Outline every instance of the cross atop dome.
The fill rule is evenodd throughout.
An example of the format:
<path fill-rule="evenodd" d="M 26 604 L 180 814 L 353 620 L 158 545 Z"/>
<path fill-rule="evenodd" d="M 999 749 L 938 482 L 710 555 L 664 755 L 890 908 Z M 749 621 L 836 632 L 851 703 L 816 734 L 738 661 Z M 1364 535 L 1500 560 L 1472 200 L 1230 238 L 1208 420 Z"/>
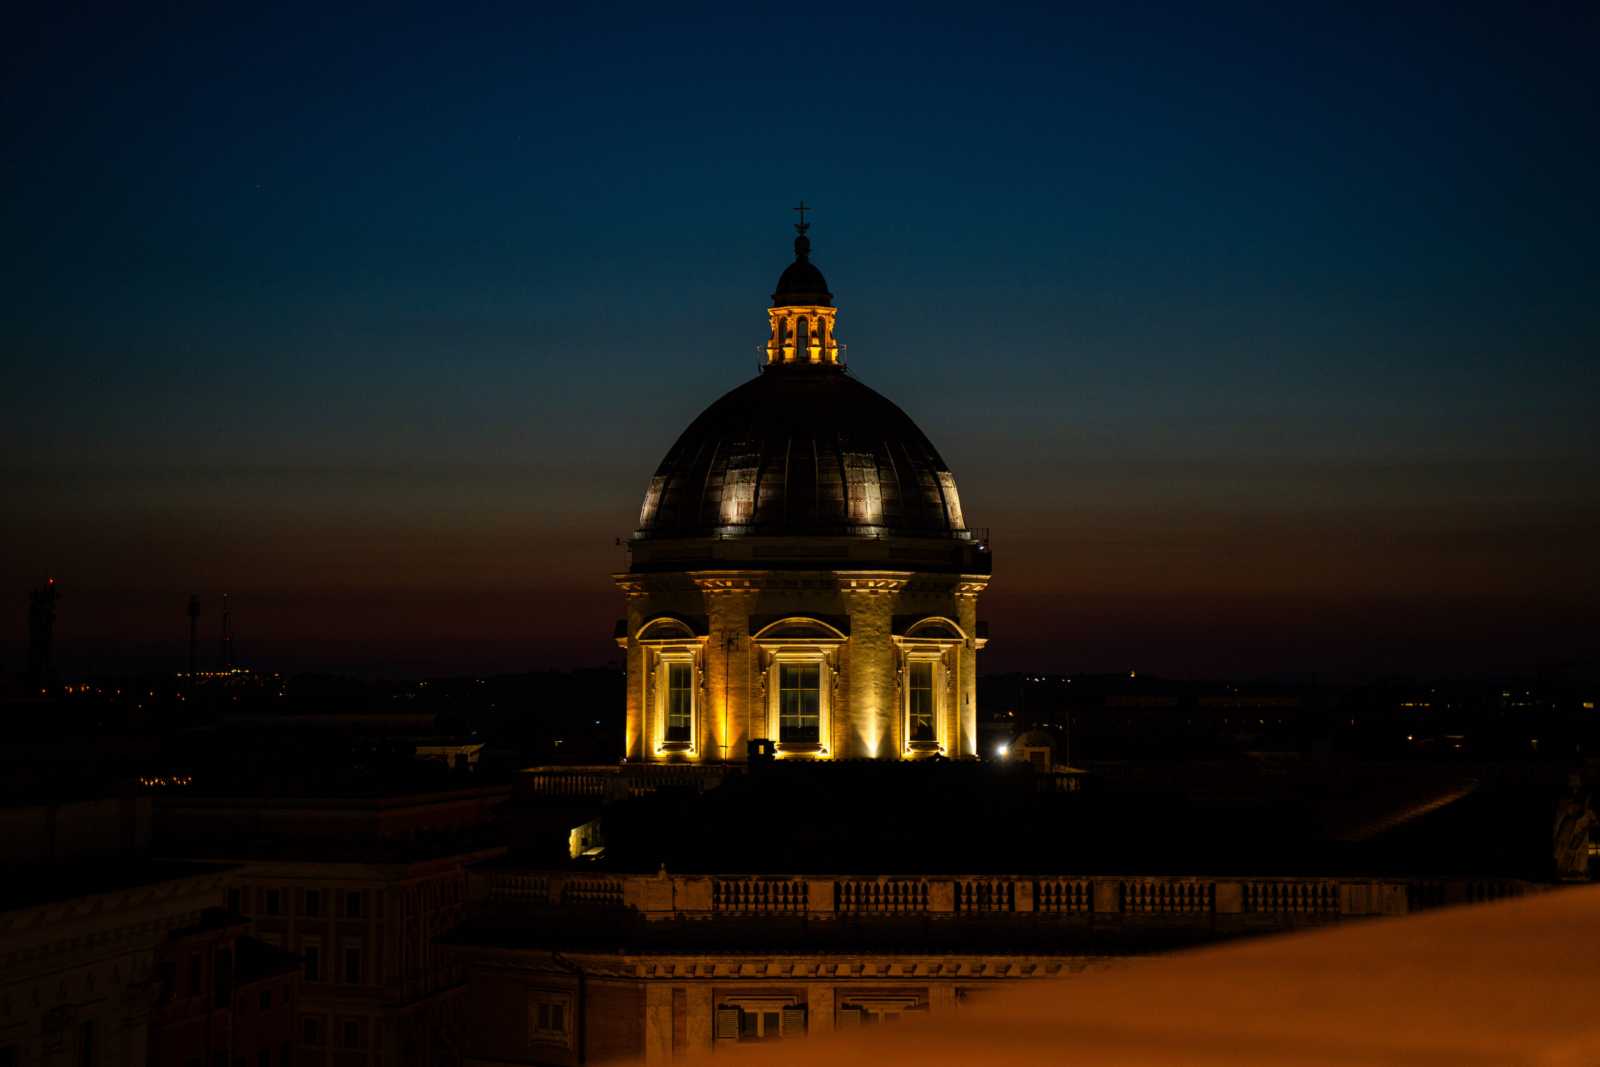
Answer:
<path fill-rule="evenodd" d="M 805 220 L 805 214 L 813 209 L 802 200 L 793 210 L 800 215 L 800 221 L 794 224 L 797 235 L 794 240 L 795 260 L 781 275 L 772 297 L 772 307 L 832 307 L 832 295 L 821 272 L 810 260 L 811 242 L 807 234 L 811 224 Z"/>

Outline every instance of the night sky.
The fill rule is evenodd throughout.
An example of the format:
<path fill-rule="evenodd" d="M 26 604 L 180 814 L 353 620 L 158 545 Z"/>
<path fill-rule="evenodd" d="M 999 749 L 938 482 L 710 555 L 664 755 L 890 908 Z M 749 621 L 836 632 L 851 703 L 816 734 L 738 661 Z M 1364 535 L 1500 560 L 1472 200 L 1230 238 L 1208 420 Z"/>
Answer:
<path fill-rule="evenodd" d="M 813 203 L 814 256 L 834 289 L 852 370 L 918 420 L 955 471 L 969 523 L 993 530 L 989 669 L 1124 670 L 1191 676 L 1593 669 L 1600 663 L 1600 62 L 1596 5 L 1151 7 L 1121 3 L 1047 13 L 921 5 L 874 17 L 787 6 L 784 17 L 598 7 L 561 19 L 522 5 L 383 5 L 345 14 L 275 5 L 42 5 L 9 17 L 4 43 L 0 440 L 6 470 L 0 565 L 6 670 L 21 668 L 27 590 L 53 574 L 61 585 L 58 664 L 66 672 L 183 665 L 188 593 L 201 593 L 214 638 L 220 593 L 232 593 L 239 657 L 267 669 L 331 668 L 396 675 L 591 665 L 618 658 L 609 634 L 623 604 L 612 584 L 650 472 L 695 413 L 755 371 L 769 292 L 791 255 L 793 203 Z"/>

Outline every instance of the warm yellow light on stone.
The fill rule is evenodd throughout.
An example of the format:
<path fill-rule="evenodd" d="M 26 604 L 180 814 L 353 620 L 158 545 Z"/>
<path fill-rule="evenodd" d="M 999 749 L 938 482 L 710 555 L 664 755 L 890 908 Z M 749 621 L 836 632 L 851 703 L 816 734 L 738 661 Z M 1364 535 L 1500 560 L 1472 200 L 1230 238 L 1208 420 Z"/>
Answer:
<path fill-rule="evenodd" d="M 800 362 L 840 364 L 841 347 L 835 337 L 836 308 L 823 306 L 781 306 L 769 308 L 769 340 L 767 346 L 767 363 Z M 806 338 L 803 349 L 800 340 L 802 332 Z"/>
<path fill-rule="evenodd" d="M 976 619 L 976 602 L 989 580 L 988 544 L 968 531 L 954 479 L 930 445 L 898 409 L 844 373 L 832 292 L 809 259 L 810 243 L 801 224 L 795 258 L 773 293 L 763 374 L 706 410 L 650 480 L 627 572 L 614 576 L 628 604 L 615 636 L 627 659 L 627 759 L 645 762 L 745 760 L 750 750 L 788 760 L 977 758 L 975 659 L 987 640 Z M 806 713 L 782 713 L 781 671 L 793 663 L 815 668 L 819 681 L 805 683 Z M 692 725 L 683 737 L 682 687 L 669 688 L 662 663 L 694 663 Z M 912 722 L 908 672 L 913 664 L 933 667 L 918 674 L 918 710 Z"/>

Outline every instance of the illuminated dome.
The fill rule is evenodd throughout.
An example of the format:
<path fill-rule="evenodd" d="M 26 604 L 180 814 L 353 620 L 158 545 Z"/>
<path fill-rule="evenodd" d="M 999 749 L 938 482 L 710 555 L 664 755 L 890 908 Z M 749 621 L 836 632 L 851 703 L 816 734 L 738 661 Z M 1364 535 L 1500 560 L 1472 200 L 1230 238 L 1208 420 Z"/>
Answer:
<path fill-rule="evenodd" d="M 759 376 L 718 399 L 688 427 L 665 457 L 651 481 L 641 513 L 639 539 L 738 535 L 959 536 L 966 530 L 953 476 L 931 442 L 900 408 L 832 363 L 773 363 Z"/>
<path fill-rule="evenodd" d="M 838 312 L 821 271 L 810 262 L 803 202 L 793 263 L 782 273 L 771 301 L 762 373 L 718 398 L 680 434 L 650 479 L 625 571 L 612 575 L 627 605 L 612 634 L 627 658 L 626 759 L 641 762 L 961 758 L 977 758 L 976 657 L 989 640 L 976 605 L 993 569 L 986 535 L 967 529 L 953 476 L 928 438 L 898 406 L 848 374 L 835 330 Z"/>

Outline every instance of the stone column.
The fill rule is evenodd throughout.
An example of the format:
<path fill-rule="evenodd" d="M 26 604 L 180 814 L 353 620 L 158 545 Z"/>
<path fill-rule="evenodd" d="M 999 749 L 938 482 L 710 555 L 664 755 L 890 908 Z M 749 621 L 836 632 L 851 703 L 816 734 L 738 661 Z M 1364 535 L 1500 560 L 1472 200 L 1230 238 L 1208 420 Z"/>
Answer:
<path fill-rule="evenodd" d="M 672 988 L 662 981 L 646 981 L 645 986 L 644 1052 L 643 1060 L 646 1065 L 663 1065 L 669 1063 L 672 1057 Z"/>
<path fill-rule="evenodd" d="M 895 707 L 896 651 L 892 637 L 892 617 L 899 595 L 910 575 L 904 572 L 836 572 L 850 620 L 850 637 L 845 649 L 844 707 L 832 709 L 836 728 L 841 728 L 838 758 L 900 758 L 902 745 L 900 718 Z"/>
<path fill-rule="evenodd" d="M 711 985 L 704 983 L 692 983 L 687 988 L 687 1010 L 686 1031 L 688 1047 L 685 1051 L 692 1054 L 711 1049 L 714 1045 L 714 1010 Z"/>
<path fill-rule="evenodd" d="M 709 627 L 705 653 L 708 667 L 703 759 L 712 762 L 745 760 L 751 709 L 753 647 L 749 635 L 750 608 L 760 584 L 756 575 L 695 575 L 695 580 L 704 595 Z"/>
<path fill-rule="evenodd" d="M 832 985 L 822 982 L 814 982 L 807 985 L 807 1034 L 829 1033 L 835 1029 L 835 991 Z"/>
<path fill-rule="evenodd" d="M 958 724 L 952 756 L 967 757 L 979 755 L 977 747 L 976 702 L 977 651 L 975 642 L 977 629 L 977 596 L 987 584 L 987 576 L 962 576 L 956 588 L 957 621 L 969 638 L 958 652 L 959 676 L 955 722 Z"/>
<path fill-rule="evenodd" d="M 649 725 L 644 702 L 642 686 L 646 666 L 644 649 L 635 641 L 635 636 L 643 622 L 646 599 L 644 582 L 633 575 L 616 575 L 613 579 L 626 596 L 626 697 L 625 758 L 630 762 L 643 762 L 646 758 Z"/>

